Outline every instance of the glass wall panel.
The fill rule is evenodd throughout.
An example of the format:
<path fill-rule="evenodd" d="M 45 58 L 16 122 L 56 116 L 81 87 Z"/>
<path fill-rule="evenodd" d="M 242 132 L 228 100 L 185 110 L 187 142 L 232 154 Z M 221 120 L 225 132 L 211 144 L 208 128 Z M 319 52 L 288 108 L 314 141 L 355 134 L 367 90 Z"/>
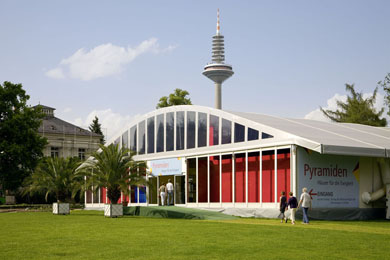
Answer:
<path fill-rule="evenodd" d="M 207 169 L 207 157 L 202 157 L 204 158 L 198 158 L 198 202 L 207 203 L 208 201 L 208 197 L 207 190 L 208 186 Z"/>
<path fill-rule="evenodd" d="M 92 203 L 92 191 L 91 190 L 87 190 L 86 193 L 86 203 Z"/>
<path fill-rule="evenodd" d="M 184 111 L 180 111 L 176 112 L 176 150 L 183 150 L 184 148 Z"/>
<path fill-rule="evenodd" d="M 105 196 L 106 198 L 106 189 L 104 188 L 100 188 L 100 203 L 106 203 Z"/>
<path fill-rule="evenodd" d="M 122 135 L 122 147 L 127 148 L 129 148 L 128 135 L 128 131 L 127 131 L 123 134 Z"/>
<path fill-rule="evenodd" d="M 141 154 L 145 154 L 145 121 L 143 121 L 138 124 L 138 153 Z"/>
<path fill-rule="evenodd" d="M 137 186 L 131 186 L 130 195 L 131 203 L 138 203 L 138 195 Z"/>
<path fill-rule="evenodd" d="M 241 125 L 242 124 L 235 123 L 235 127 L 234 140 L 235 143 L 239 142 L 243 142 L 245 139 L 245 126 Z"/>
<path fill-rule="evenodd" d="M 222 202 L 232 202 L 232 176 L 233 178 L 232 169 L 232 155 L 223 155 L 222 158 L 222 188 Z"/>
<path fill-rule="evenodd" d="M 152 117 L 147 119 L 147 128 L 148 146 L 147 153 L 154 153 L 154 140 L 155 126 L 154 121 L 155 123 L 154 117 Z"/>
<path fill-rule="evenodd" d="M 220 157 L 218 156 L 211 156 L 210 159 L 210 185 L 210 202 L 220 202 Z"/>
<path fill-rule="evenodd" d="M 157 150 L 156 152 L 164 152 L 164 114 L 159 114 L 161 115 L 157 115 L 156 119 L 157 129 Z"/>
<path fill-rule="evenodd" d="M 258 152 L 251 152 L 253 153 L 248 153 L 248 202 L 259 202 L 260 200 L 260 153 Z"/>
<path fill-rule="evenodd" d="M 137 127 L 136 125 L 130 128 L 130 150 L 134 151 L 135 153 L 137 150 Z"/>
<path fill-rule="evenodd" d="M 285 192 L 287 197 L 290 190 L 290 149 L 279 149 L 277 152 L 277 194 L 278 202 L 280 201 L 280 197 L 279 194 L 283 191 Z"/>
<path fill-rule="evenodd" d="M 194 158 L 187 160 L 187 201 L 188 203 L 192 203 L 196 202 L 196 159 Z"/>
<path fill-rule="evenodd" d="M 219 117 L 212 115 L 210 115 L 209 135 L 209 145 L 211 146 L 220 144 L 219 143 Z"/>
<path fill-rule="evenodd" d="M 273 137 L 273 136 L 269 134 L 262 132 L 262 139 L 274 138 Z"/>
<path fill-rule="evenodd" d="M 205 113 L 200 113 L 199 111 L 198 116 L 198 147 L 203 147 L 207 145 L 207 114 Z"/>
<path fill-rule="evenodd" d="M 175 176 L 175 195 L 174 195 L 176 199 L 176 204 L 185 204 L 185 176 Z"/>
<path fill-rule="evenodd" d="M 223 144 L 227 144 L 231 143 L 231 137 L 232 125 L 231 121 L 224 119 L 222 119 L 222 138 L 221 143 Z"/>
<path fill-rule="evenodd" d="M 174 112 L 168 112 L 170 113 L 166 113 L 166 151 L 173 151 L 174 149 Z"/>
<path fill-rule="evenodd" d="M 158 190 L 157 183 L 157 177 L 150 177 L 149 180 L 151 184 L 149 187 L 149 198 L 148 202 L 151 204 L 157 204 L 157 188 Z"/>
<path fill-rule="evenodd" d="M 251 128 L 248 128 L 248 141 L 257 140 L 259 139 L 259 131 L 256 130 Z"/>
<path fill-rule="evenodd" d="M 235 154 L 235 202 L 246 202 L 246 173 L 245 164 L 246 158 L 245 153 L 240 153 L 242 154 Z"/>
<path fill-rule="evenodd" d="M 263 151 L 262 156 L 262 202 L 275 202 L 275 167 L 274 163 L 275 155 L 273 150 L 271 151 Z"/>
<path fill-rule="evenodd" d="M 196 118 L 196 113 L 194 112 L 187 111 L 187 149 L 195 148 L 195 132 L 196 122 L 195 124 Z"/>

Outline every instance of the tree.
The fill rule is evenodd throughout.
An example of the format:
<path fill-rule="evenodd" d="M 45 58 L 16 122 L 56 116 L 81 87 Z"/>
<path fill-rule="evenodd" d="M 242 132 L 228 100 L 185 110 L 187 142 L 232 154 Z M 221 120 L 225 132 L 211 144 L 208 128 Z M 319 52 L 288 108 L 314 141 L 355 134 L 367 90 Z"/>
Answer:
<path fill-rule="evenodd" d="M 341 101 L 337 101 L 338 110 L 334 111 L 330 110 L 324 110 L 321 106 L 320 108 L 324 115 L 336 122 L 353 123 L 375 126 L 386 126 L 387 122 L 385 118 L 380 118 L 383 113 L 384 107 L 377 113 L 374 107 L 377 92 L 378 88 L 375 88 L 374 92 L 372 96 L 364 100 L 362 92 L 358 93 L 354 90 L 354 85 L 346 84 L 346 90 L 352 95 L 347 97 L 346 104 Z"/>
<path fill-rule="evenodd" d="M 379 81 L 378 84 L 380 86 L 384 89 L 385 93 L 385 102 L 387 106 L 388 104 L 389 109 L 387 113 L 390 117 L 390 73 L 388 73 L 383 81 Z"/>
<path fill-rule="evenodd" d="M 192 105 L 190 98 L 186 98 L 187 95 L 189 95 L 188 91 L 176 88 L 173 93 L 168 96 L 170 97 L 165 96 L 161 97 L 156 107 L 157 109 L 170 106 L 183 105 Z"/>
<path fill-rule="evenodd" d="M 40 109 L 34 109 L 26 104 L 29 98 L 21 84 L 15 84 L 5 81 L 3 85 L 0 84 L 0 184 L 4 190 L 16 190 L 22 183 L 24 178 L 30 175 L 37 165 L 39 160 L 43 155 L 43 149 L 47 143 L 46 138 L 41 137 L 38 133 L 38 129 L 44 116 Z"/>
<path fill-rule="evenodd" d="M 103 137 L 100 139 L 100 143 L 103 144 L 105 143 L 104 136 L 101 129 L 101 123 L 100 125 L 99 120 L 97 116 L 95 116 L 95 117 L 90 126 L 89 125 L 89 130 L 94 133 L 101 135 Z"/>
<path fill-rule="evenodd" d="M 135 154 L 128 149 L 123 147 L 121 148 L 117 145 L 111 144 L 107 146 L 100 145 L 100 149 L 92 154 L 93 159 L 87 160 L 81 168 L 80 166 L 79 174 L 86 176 L 86 182 L 85 189 L 97 191 L 101 188 L 107 188 L 107 196 L 112 204 L 116 204 L 120 197 L 122 191 L 125 195 L 129 195 L 129 186 L 136 185 L 147 185 L 149 184 L 142 173 L 146 173 L 147 166 L 145 161 L 134 161 L 133 156 Z"/>
<path fill-rule="evenodd" d="M 83 177 L 78 175 L 76 170 L 80 165 L 80 160 L 76 157 L 63 158 L 59 157 L 52 158 L 50 157 L 46 157 L 39 163 L 35 171 L 30 176 L 25 179 L 23 193 L 32 195 L 33 193 L 45 192 L 45 200 L 47 201 L 49 194 L 53 194 L 56 196 L 57 202 L 68 202 L 76 195 L 79 190 L 80 184 L 84 181 Z"/>

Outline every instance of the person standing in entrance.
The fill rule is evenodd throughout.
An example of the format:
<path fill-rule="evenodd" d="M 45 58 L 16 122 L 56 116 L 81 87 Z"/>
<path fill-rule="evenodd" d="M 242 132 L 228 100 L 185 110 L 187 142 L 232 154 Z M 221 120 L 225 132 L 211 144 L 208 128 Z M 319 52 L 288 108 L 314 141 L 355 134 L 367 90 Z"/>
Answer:
<path fill-rule="evenodd" d="M 171 179 L 168 179 L 168 182 L 166 186 L 167 192 L 167 203 L 168 207 L 169 205 L 173 205 L 173 195 L 174 187 L 172 183 L 171 184 Z"/>
<path fill-rule="evenodd" d="M 287 205 L 287 199 L 285 195 L 285 192 L 283 191 L 281 192 L 280 203 L 280 209 L 281 223 L 283 223 L 285 219 L 286 223 L 287 223 L 287 218 L 285 216 L 285 212 Z"/>
<path fill-rule="evenodd" d="M 159 191 L 161 199 L 161 205 L 164 206 L 165 202 L 166 192 L 166 188 L 165 183 L 162 183 L 162 184 L 159 189 Z"/>
<path fill-rule="evenodd" d="M 293 196 L 293 192 L 289 192 L 289 196 L 288 205 L 290 209 L 291 213 L 290 220 L 291 218 L 292 224 L 295 224 L 295 215 L 297 208 L 298 202 L 295 196 Z"/>
<path fill-rule="evenodd" d="M 311 197 L 307 192 L 307 188 L 305 186 L 302 190 L 303 194 L 302 192 L 298 206 L 298 209 L 301 205 L 302 206 L 303 212 L 303 223 L 305 224 L 309 224 L 308 214 L 308 210 L 311 209 L 312 206 Z"/>

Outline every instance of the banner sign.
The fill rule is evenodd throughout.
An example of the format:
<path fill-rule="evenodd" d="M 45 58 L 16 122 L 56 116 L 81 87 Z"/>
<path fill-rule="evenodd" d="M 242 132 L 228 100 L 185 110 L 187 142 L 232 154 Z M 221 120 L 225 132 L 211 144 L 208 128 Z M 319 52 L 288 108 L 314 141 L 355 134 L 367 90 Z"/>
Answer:
<path fill-rule="evenodd" d="M 175 175 L 182 175 L 182 159 L 180 158 L 174 158 L 170 159 L 166 159 L 149 161 L 148 163 L 149 169 L 153 176 Z"/>
<path fill-rule="evenodd" d="M 336 155 L 325 155 L 303 148 L 299 147 L 297 148 L 298 168 L 298 194 L 297 199 L 299 199 L 303 187 L 306 187 L 312 198 L 312 206 L 322 208 L 335 208 L 358 207 L 359 203 L 359 184 L 358 180 L 359 176 L 359 157 Z"/>

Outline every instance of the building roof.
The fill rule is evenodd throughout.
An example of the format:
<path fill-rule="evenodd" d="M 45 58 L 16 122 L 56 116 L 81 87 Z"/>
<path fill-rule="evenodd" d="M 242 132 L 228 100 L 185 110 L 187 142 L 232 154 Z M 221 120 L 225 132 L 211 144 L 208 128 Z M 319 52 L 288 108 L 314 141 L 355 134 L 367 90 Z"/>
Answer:
<path fill-rule="evenodd" d="M 348 123 L 341 123 L 327 122 L 305 119 L 298 119 L 284 118 L 260 114 L 233 112 L 229 112 L 231 113 L 258 123 L 260 123 L 296 136 L 296 143 L 304 147 L 326 154 L 357 155 L 379 157 L 390 157 L 390 128 L 386 127 L 374 127 L 365 125 Z"/>
<path fill-rule="evenodd" d="M 45 117 L 43 120 L 41 125 L 38 130 L 39 133 L 52 134 L 63 134 L 67 135 L 86 136 L 101 137 L 101 135 L 92 132 L 88 130 L 84 129 L 72 124 L 60 119 L 56 117 Z"/>
<path fill-rule="evenodd" d="M 183 111 L 191 111 L 216 116 L 230 122 L 239 124 L 247 129 L 253 129 L 258 131 L 260 135 L 258 139 L 250 141 L 238 142 L 234 142 L 234 136 L 232 136 L 232 142 L 227 144 L 211 145 L 204 147 L 199 147 L 162 153 L 155 153 L 138 155 L 142 159 L 152 159 L 165 157 L 184 156 L 190 156 L 198 154 L 213 153 L 223 153 L 231 151 L 249 150 L 261 148 L 262 149 L 273 149 L 273 147 L 287 147 L 290 145 L 296 145 L 324 154 L 331 154 L 376 157 L 390 157 L 390 128 L 386 127 L 375 127 L 357 124 L 324 122 L 314 120 L 285 118 L 253 113 L 232 112 L 208 107 L 192 105 L 185 106 L 174 106 L 155 110 L 151 112 L 138 117 L 125 129 L 118 135 L 112 138 L 108 143 L 119 143 L 122 135 L 132 127 L 139 125 L 140 122 L 144 122 L 161 114 Z M 192 123 L 198 127 L 198 121 Z M 207 116 L 207 121 L 211 117 Z"/>

